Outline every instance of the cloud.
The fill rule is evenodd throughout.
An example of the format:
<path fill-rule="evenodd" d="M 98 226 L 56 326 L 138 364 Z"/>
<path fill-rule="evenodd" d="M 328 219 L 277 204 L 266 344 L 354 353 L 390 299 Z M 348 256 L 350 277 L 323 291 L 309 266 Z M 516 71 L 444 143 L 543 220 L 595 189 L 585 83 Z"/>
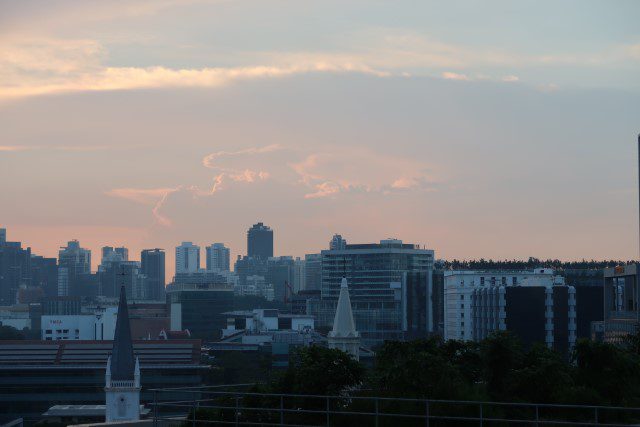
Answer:
<path fill-rule="evenodd" d="M 0 145 L 0 152 L 12 152 L 25 151 L 33 149 L 33 147 L 25 146 L 14 146 Z"/>
<path fill-rule="evenodd" d="M 123 188 L 113 189 L 105 193 L 109 196 L 121 198 L 145 205 L 153 206 L 152 213 L 157 223 L 163 226 L 171 226 L 172 223 L 170 219 L 160 213 L 160 210 L 166 202 L 169 195 L 182 189 L 179 185 L 178 187 L 172 187 L 145 189 L 131 188 Z"/>
<path fill-rule="evenodd" d="M 209 154 L 203 158 L 202 163 L 205 167 L 213 169 L 220 169 L 221 167 L 215 164 L 216 160 L 225 157 L 230 157 L 259 154 L 272 152 L 284 149 L 281 145 L 277 144 L 272 144 L 262 147 L 252 147 L 241 150 L 235 151 L 220 151 Z"/>
<path fill-rule="evenodd" d="M 504 82 L 517 82 L 520 80 L 519 77 L 518 77 L 514 75 L 506 75 L 508 76 L 504 76 L 501 80 Z"/>
<path fill-rule="evenodd" d="M 468 75 L 451 72 L 443 72 L 441 75 L 443 79 L 452 80 L 464 81 L 468 81 L 471 79 L 467 76 Z"/>

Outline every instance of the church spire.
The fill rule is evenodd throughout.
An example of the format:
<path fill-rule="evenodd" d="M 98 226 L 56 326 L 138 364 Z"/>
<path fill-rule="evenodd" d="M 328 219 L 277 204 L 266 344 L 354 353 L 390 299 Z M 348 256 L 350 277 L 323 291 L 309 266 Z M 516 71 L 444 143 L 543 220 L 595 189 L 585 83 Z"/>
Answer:
<path fill-rule="evenodd" d="M 356 329 L 351 306 L 348 286 L 346 278 L 343 276 L 341 284 L 339 297 L 336 309 L 332 331 L 327 336 L 329 348 L 336 348 L 348 353 L 357 360 L 359 360 L 360 336 Z"/>
<path fill-rule="evenodd" d="M 357 337 L 358 335 L 355 326 L 351 305 L 347 281 L 344 276 L 341 283 L 340 292 L 331 335 L 338 337 Z"/>
<path fill-rule="evenodd" d="M 113 344 L 110 369 L 111 379 L 115 381 L 122 380 L 134 380 L 136 362 L 134 356 L 128 312 L 125 287 L 121 287 L 116 325 Z"/>

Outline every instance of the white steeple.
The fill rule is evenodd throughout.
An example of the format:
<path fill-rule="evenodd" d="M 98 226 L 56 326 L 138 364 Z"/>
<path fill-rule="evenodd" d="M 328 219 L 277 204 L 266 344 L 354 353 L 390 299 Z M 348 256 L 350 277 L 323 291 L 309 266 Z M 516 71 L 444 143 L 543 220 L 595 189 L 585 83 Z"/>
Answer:
<path fill-rule="evenodd" d="M 332 330 L 328 335 L 328 344 L 329 348 L 336 348 L 351 354 L 357 360 L 359 360 L 359 356 L 360 336 L 356 329 L 351 306 L 348 286 L 346 278 L 343 276 Z"/>

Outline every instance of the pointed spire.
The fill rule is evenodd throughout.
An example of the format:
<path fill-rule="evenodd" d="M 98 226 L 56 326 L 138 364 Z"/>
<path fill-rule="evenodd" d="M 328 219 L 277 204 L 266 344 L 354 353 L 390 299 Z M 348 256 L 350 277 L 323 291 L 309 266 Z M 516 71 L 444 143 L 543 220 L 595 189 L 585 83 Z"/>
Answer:
<path fill-rule="evenodd" d="M 134 380 L 135 366 L 135 361 L 132 342 L 125 287 L 121 286 L 120 298 L 116 323 L 110 367 L 111 377 L 112 380 Z"/>
<path fill-rule="evenodd" d="M 342 279 L 339 297 L 332 330 L 329 335 L 333 337 L 358 337 L 359 335 L 355 327 L 351 305 L 347 281 L 344 276 Z"/>

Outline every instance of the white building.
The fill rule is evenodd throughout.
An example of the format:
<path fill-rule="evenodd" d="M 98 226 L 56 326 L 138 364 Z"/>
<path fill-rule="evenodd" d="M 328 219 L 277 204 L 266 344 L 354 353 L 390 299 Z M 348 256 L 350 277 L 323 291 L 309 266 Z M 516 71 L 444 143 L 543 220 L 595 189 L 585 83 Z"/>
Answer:
<path fill-rule="evenodd" d="M 551 286 L 564 284 L 564 278 L 556 275 L 553 269 L 545 268 L 523 271 L 473 271 L 469 270 L 451 271 L 446 271 L 444 279 L 444 340 L 474 340 L 474 323 L 472 303 L 472 296 L 475 290 L 488 288 L 494 286 Z"/>
<path fill-rule="evenodd" d="M 0 306 L 0 325 L 5 326 L 9 326 L 21 331 L 25 329 L 31 329 L 32 323 L 28 305 L 15 305 L 11 306 Z"/>
<path fill-rule="evenodd" d="M 253 310 L 228 312 L 223 314 L 227 316 L 227 328 L 222 330 L 222 336 L 225 337 L 241 331 L 247 331 L 254 334 L 279 331 L 293 331 L 304 332 L 313 331 L 315 326 L 314 317 L 310 315 L 298 315 L 281 313 L 276 309 L 255 309 Z"/>
<path fill-rule="evenodd" d="M 182 244 L 176 247 L 175 272 L 176 274 L 181 273 L 195 273 L 199 271 L 200 267 L 200 247 L 190 242 L 182 242 Z"/>
<path fill-rule="evenodd" d="M 206 270 L 211 271 L 230 271 L 230 249 L 226 247 L 223 243 L 215 243 L 211 245 L 206 247 Z"/>
<path fill-rule="evenodd" d="M 114 336 L 118 312 L 116 307 L 110 307 L 99 310 L 94 314 L 66 315 L 43 315 L 41 318 L 41 340 L 112 340 Z"/>

